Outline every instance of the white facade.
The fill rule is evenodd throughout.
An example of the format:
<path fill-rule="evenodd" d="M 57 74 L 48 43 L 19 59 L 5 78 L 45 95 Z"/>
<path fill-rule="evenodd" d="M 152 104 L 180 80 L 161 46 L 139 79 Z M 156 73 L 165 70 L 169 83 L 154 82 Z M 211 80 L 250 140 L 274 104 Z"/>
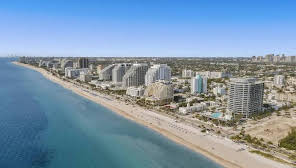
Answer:
<path fill-rule="evenodd" d="M 112 82 L 115 84 L 121 83 L 122 81 L 122 79 L 126 72 L 130 69 L 131 65 L 132 64 L 126 63 L 121 63 L 123 64 L 118 64 L 113 68 L 112 73 Z"/>
<path fill-rule="evenodd" d="M 274 78 L 274 85 L 283 86 L 285 83 L 285 76 L 281 75 L 275 75 Z"/>
<path fill-rule="evenodd" d="M 146 84 L 145 83 L 145 75 L 148 69 L 148 65 L 146 64 L 133 64 L 131 68 L 126 72 L 122 79 L 122 87 L 126 88 L 134 86 L 138 86 Z"/>
<path fill-rule="evenodd" d="M 79 80 L 85 82 L 90 82 L 92 78 L 91 79 L 91 75 L 83 72 L 81 72 L 79 76 Z"/>
<path fill-rule="evenodd" d="M 150 84 L 160 80 L 168 82 L 172 81 L 171 80 L 171 68 L 165 64 L 156 64 L 158 65 L 154 65 L 150 68 L 148 70 L 145 76 L 145 85 L 148 86 Z"/>
<path fill-rule="evenodd" d="M 67 67 L 66 69 L 65 67 L 65 77 L 72 78 L 78 78 L 80 75 L 80 73 L 84 73 L 85 74 L 89 73 L 89 69 L 88 68 L 76 69 L 75 69 L 71 67 Z"/>
<path fill-rule="evenodd" d="M 143 87 L 129 87 L 128 89 L 127 87 L 126 94 L 133 97 L 140 97 L 144 95 L 144 91 L 145 91 Z"/>
<path fill-rule="evenodd" d="M 244 119 L 245 118 L 249 118 L 252 114 L 256 114 L 261 112 L 262 111 L 263 103 L 264 87 L 264 83 L 263 82 L 259 82 L 254 78 L 233 78 L 232 80 L 231 78 L 228 88 L 229 88 L 228 111 L 234 114 L 242 114 Z"/>
<path fill-rule="evenodd" d="M 101 70 L 99 74 L 99 79 L 101 80 L 108 81 L 112 80 L 112 71 L 115 66 L 115 64 L 110 64 L 112 65 L 109 65 Z"/>
<path fill-rule="evenodd" d="M 182 69 L 182 77 L 185 78 L 190 78 L 195 76 L 195 72 L 191 70 L 184 69 L 183 71 Z"/>
<path fill-rule="evenodd" d="M 198 112 L 203 110 L 206 109 L 207 105 L 206 107 L 206 104 L 200 103 L 201 104 L 196 104 L 192 106 L 188 106 L 187 104 L 187 107 L 180 107 L 179 109 L 179 113 L 186 115 L 186 114 L 194 112 Z"/>
<path fill-rule="evenodd" d="M 221 95 L 222 96 L 226 94 L 226 88 L 222 87 L 216 87 L 213 89 L 213 93 L 216 95 Z"/>
<path fill-rule="evenodd" d="M 214 79 L 221 78 L 231 77 L 231 74 L 226 72 L 213 72 L 207 71 L 203 71 L 201 72 L 196 72 L 196 75 L 199 75 L 204 76 L 210 79 Z"/>

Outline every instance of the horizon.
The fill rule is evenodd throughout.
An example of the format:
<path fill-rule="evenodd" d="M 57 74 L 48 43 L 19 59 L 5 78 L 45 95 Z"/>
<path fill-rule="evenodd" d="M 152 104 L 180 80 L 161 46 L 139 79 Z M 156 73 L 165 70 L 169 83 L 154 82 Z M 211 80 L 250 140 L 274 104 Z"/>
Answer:
<path fill-rule="evenodd" d="M 284 54 L 288 56 L 296 55 L 296 32 L 294 31 L 296 15 L 293 8 L 296 2 L 291 0 L 280 1 L 270 0 L 240 2 L 232 0 L 222 2 L 217 0 L 205 1 L 194 1 L 190 0 L 180 2 L 175 0 L 151 1 L 141 2 L 133 0 L 119 1 L 120 0 L 107 1 L 103 0 L 99 1 L 87 0 L 82 3 L 76 0 L 62 2 L 55 0 L 38 2 L 33 0 L 24 1 L 15 0 L 2 3 L 0 7 L 0 18 L 1 22 L 0 33 L 1 38 L 0 47 L 0 56 L 5 57 L 9 55 L 25 56 L 58 57 L 191 57 L 224 58 L 262 56 L 272 53 L 279 54 Z"/>

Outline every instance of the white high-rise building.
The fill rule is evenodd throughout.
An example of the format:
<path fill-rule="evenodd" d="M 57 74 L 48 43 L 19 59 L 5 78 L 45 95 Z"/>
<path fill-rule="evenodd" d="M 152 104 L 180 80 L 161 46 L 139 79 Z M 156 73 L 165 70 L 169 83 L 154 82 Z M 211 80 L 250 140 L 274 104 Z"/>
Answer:
<path fill-rule="evenodd" d="M 229 96 L 228 103 L 228 111 L 234 114 L 242 114 L 243 118 L 249 118 L 251 115 L 259 113 L 262 111 L 263 103 L 264 87 L 264 83 L 258 81 L 257 82 L 255 78 L 231 78 L 230 81 L 228 88 L 229 88 L 228 92 Z"/>
<path fill-rule="evenodd" d="M 281 75 L 275 75 L 274 78 L 274 85 L 281 86 L 283 86 L 285 83 L 285 76 Z"/>
<path fill-rule="evenodd" d="M 133 86 L 137 86 L 144 85 L 145 83 L 145 75 L 148 70 L 148 65 L 146 64 L 133 64 L 130 69 L 126 72 L 122 79 L 122 86 L 126 88 L 129 87 Z"/>
<path fill-rule="evenodd" d="M 200 76 L 202 75 L 197 75 L 197 76 L 192 78 L 191 81 L 191 94 L 202 93 L 207 93 L 207 78 L 205 77 Z"/>
<path fill-rule="evenodd" d="M 66 70 L 64 69 L 68 67 L 73 67 L 73 61 L 71 60 L 62 60 L 61 62 L 61 66 L 62 70 Z"/>
<path fill-rule="evenodd" d="M 126 72 L 130 69 L 131 65 L 132 64 L 126 63 L 121 63 L 123 64 L 118 64 L 113 68 L 112 73 L 112 82 L 115 84 L 121 83 L 122 81 L 122 79 Z"/>
<path fill-rule="evenodd" d="M 112 71 L 115 66 L 115 64 L 110 64 L 112 65 L 109 65 L 101 70 L 99 75 L 99 79 L 101 80 L 108 81 L 112 80 Z"/>
<path fill-rule="evenodd" d="M 150 84 L 160 80 L 168 82 L 172 81 L 171 80 L 171 68 L 165 64 L 158 64 L 154 65 L 150 68 L 148 70 L 145 76 L 145 85 L 148 86 Z"/>
<path fill-rule="evenodd" d="M 185 78 L 190 78 L 195 76 L 195 72 L 191 70 L 184 69 L 183 71 L 182 69 L 182 77 Z"/>

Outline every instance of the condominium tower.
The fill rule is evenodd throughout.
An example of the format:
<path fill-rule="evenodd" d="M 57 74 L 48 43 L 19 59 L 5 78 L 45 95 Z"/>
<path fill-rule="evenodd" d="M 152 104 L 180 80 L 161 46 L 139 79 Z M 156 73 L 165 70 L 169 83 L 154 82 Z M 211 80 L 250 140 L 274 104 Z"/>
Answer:
<path fill-rule="evenodd" d="M 129 87 L 133 86 L 137 86 L 144 85 L 145 83 L 145 75 L 148 70 L 148 65 L 146 64 L 133 64 L 129 70 L 126 73 L 123 77 L 122 82 L 122 86 L 126 88 Z"/>
<path fill-rule="evenodd" d="M 235 115 L 238 114 L 242 114 L 243 119 L 244 118 L 249 118 L 251 115 L 256 114 L 262 111 L 263 103 L 264 87 L 264 83 L 258 81 L 257 82 L 255 78 L 232 78 L 229 83 L 228 90 L 229 97 L 228 102 L 228 110 Z"/>
<path fill-rule="evenodd" d="M 112 65 L 109 65 L 101 70 L 99 74 L 99 79 L 101 80 L 108 81 L 112 80 L 112 71 L 115 66 L 115 64 L 110 64 Z"/>
<path fill-rule="evenodd" d="M 184 69 L 183 71 L 182 69 L 182 77 L 185 78 L 190 78 L 195 76 L 195 72 L 191 70 Z"/>
<path fill-rule="evenodd" d="M 168 81 L 168 83 L 171 79 L 171 68 L 165 64 L 156 64 L 158 65 L 154 65 L 150 68 L 148 70 L 145 76 L 145 85 L 148 86 L 150 84 L 155 82 L 159 80 L 166 81 Z"/>
<path fill-rule="evenodd" d="M 121 83 L 122 81 L 122 79 L 126 72 L 130 69 L 131 65 L 132 64 L 126 63 L 121 63 L 123 64 L 118 64 L 113 68 L 112 73 L 112 82 L 116 84 Z"/>
<path fill-rule="evenodd" d="M 89 62 L 88 58 L 79 58 L 78 61 L 78 68 L 88 68 L 89 66 Z"/>
<path fill-rule="evenodd" d="M 192 78 L 191 81 L 191 94 L 202 93 L 207 93 L 207 78 L 205 77 L 200 76 L 202 75 L 197 75 L 197 76 Z"/>

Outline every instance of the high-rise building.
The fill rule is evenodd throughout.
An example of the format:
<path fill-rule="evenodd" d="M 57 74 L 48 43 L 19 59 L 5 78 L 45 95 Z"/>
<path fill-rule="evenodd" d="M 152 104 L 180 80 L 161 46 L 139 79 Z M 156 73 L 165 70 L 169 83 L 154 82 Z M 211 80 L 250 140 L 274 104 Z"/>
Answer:
<path fill-rule="evenodd" d="M 79 58 L 78 61 L 78 68 L 88 68 L 89 66 L 89 62 L 88 58 Z"/>
<path fill-rule="evenodd" d="M 281 86 L 283 86 L 285 82 L 285 76 L 281 75 L 275 75 L 274 78 L 274 85 Z"/>
<path fill-rule="evenodd" d="M 295 63 L 296 61 L 296 56 L 287 56 L 285 60 L 285 62 L 290 63 Z"/>
<path fill-rule="evenodd" d="M 273 61 L 274 57 L 274 54 L 267 54 L 269 55 L 265 55 L 265 62 L 273 62 L 274 60 Z"/>
<path fill-rule="evenodd" d="M 183 71 L 182 69 L 182 77 L 185 78 L 190 78 L 195 76 L 195 72 L 191 70 L 184 69 Z"/>
<path fill-rule="evenodd" d="M 62 60 L 61 62 L 61 66 L 62 70 L 66 70 L 64 69 L 68 67 L 73 67 L 73 61 L 71 60 Z"/>
<path fill-rule="evenodd" d="M 256 80 L 255 78 L 231 78 L 228 87 L 228 92 L 229 96 L 228 101 L 228 111 L 235 115 L 238 114 L 242 114 L 243 119 L 244 118 L 249 118 L 251 115 L 259 113 L 262 111 L 263 103 L 264 87 L 264 83 Z"/>
<path fill-rule="evenodd" d="M 97 68 L 97 74 L 101 74 L 99 73 L 103 70 L 104 66 L 105 65 L 100 65 L 102 64 L 98 65 L 97 66 L 96 70 Z"/>
<path fill-rule="evenodd" d="M 207 78 L 205 77 L 200 76 L 202 75 L 197 75 L 197 76 L 192 78 L 191 81 L 191 94 L 202 93 L 207 93 Z"/>
<path fill-rule="evenodd" d="M 108 81 L 112 80 L 112 71 L 115 66 L 115 64 L 110 64 L 112 65 L 109 65 L 101 70 L 99 74 L 99 79 L 101 80 Z"/>
<path fill-rule="evenodd" d="M 158 64 L 154 65 L 150 68 L 148 70 L 145 76 L 145 85 L 148 86 L 150 84 L 155 82 L 159 80 L 170 82 L 171 80 L 171 68 L 165 64 Z"/>
<path fill-rule="evenodd" d="M 126 72 L 130 69 L 131 65 L 132 64 L 126 63 L 121 63 L 123 64 L 118 64 L 113 68 L 112 73 L 112 82 L 115 84 L 121 83 L 122 81 L 122 79 Z"/>
<path fill-rule="evenodd" d="M 145 75 L 148 70 L 148 65 L 146 64 L 133 64 L 129 70 L 126 73 L 123 77 L 122 82 L 122 86 L 126 88 L 129 87 L 133 86 L 137 86 L 144 85 L 145 83 Z"/>

